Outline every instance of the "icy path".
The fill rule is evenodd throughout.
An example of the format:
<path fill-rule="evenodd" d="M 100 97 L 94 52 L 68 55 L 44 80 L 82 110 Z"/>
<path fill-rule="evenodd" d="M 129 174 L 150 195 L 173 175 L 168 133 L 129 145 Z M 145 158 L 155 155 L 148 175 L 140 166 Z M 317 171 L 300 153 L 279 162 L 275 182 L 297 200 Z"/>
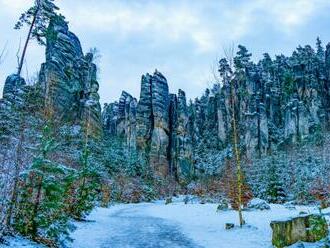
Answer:
<path fill-rule="evenodd" d="M 225 230 L 223 225 L 227 222 L 232 222 L 237 224 L 237 213 L 233 211 L 228 211 L 216 212 L 217 204 L 188 204 L 186 205 L 181 202 L 165 205 L 163 201 L 158 203 L 122 204 L 110 207 L 109 209 L 99 208 L 92 212 L 88 219 L 93 222 L 78 223 L 78 230 L 71 236 L 75 240 L 71 247 L 90 248 L 136 248 L 189 247 L 193 248 L 197 247 L 214 248 L 271 248 L 271 229 L 269 224 L 271 220 L 286 218 L 298 215 L 300 211 L 304 211 L 308 213 L 318 211 L 310 207 L 298 207 L 294 210 L 289 210 L 280 205 L 271 205 L 271 210 L 267 211 L 244 211 L 244 217 L 248 225 L 243 228 L 236 228 L 232 230 Z"/>
<path fill-rule="evenodd" d="M 79 222 L 77 231 L 71 236 L 74 240 L 72 247 L 89 248 L 151 248 L 155 247 L 192 248 L 202 247 L 197 245 L 190 239 L 185 236 L 181 231 L 179 227 L 176 223 L 161 218 L 153 217 L 143 213 L 150 207 L 150 204 L 130 204 L 128 205 L 119 205 L 108 209 L 102 208 L 95 209 L 88 219 L 92 222 L 80 223 Z"/>
<path fill-rule="evenodd" d="M 185 205 L 180 198 L 177 198 L 173 204 L 165 205 L 163 200 L 153 203 L 129 204 L 120 204 L 106 208 L 96 208 L 88 217 L 88 222 L 82 222 L 76 223 L 77 229 L 71 236 L 74 240 L 70 247 L 75 248 L 177 248 L 272 248 L 271 241 L 271 234 L 270 221 L 297 216 L 301 210 L 307 213 L 318 212 L 314 207 L 298 207 L 292 210 L 287 209 L 282 205 L 271 205 L 271 210 L 261 211 L 256 210 L 243 212 L 247 225 L 242 228 L 235 228 L 231 230 L 225 230 L 224 226 L 226 222 L 237 223 L 237 213 L 234 211 L 226 211 L 216 212 L 217 204 L 189 204 Z M 19 247 L 33 248 L 42 247 L 22 238 L 11 238 L 9 247 Z M 319 246 L 306 243 L 305 248 L 314 248 Z M 330 208 L 323 212 L 325 212 L 329 218 Z M 0 248 L 8 248 L 8 246 L 4 246 L 0 245 Z"/>

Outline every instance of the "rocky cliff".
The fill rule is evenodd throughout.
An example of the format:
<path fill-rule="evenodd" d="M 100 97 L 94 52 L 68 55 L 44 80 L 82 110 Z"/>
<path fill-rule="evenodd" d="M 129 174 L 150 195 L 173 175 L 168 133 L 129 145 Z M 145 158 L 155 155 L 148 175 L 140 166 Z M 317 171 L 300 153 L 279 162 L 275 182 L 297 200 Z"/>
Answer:
<path fill-rule="evenodd" d="M 42 64 L 40 72 L 39 80 L 45 99 L 46 104 L 55 114 L 57 118 L 74 123 L 80 121 L 87 123 L 93 129 L 93 133 L 100 133 L 102 129 L 101 126 L 101 110 L 98 92 L 99 87 L 96 75 L 97 71 L 96 66 L 93 62 L 93 55 L 91 52 L 84 55 L 78 38 L 73 33 L 69 31 L 68 25 L 63 18 L 59 17 L 51 21 L 48 30 L 46 53 L 46 62 Z"/>
<path fill-rule="evenodd" d="M 160 177 L 174 176 L 179 182 L 186 183 L 195 175 L 214 175 L 221 172 L 225 159 L 232 157 L 233 129 L 233 120 L 238 125 L 237 133 L 240 149 L 246 160 L 262 157 L 273 152 L 310 139 L 329 129 L 330 99 L 330 44 L 324 49 L 318 39 L 316 50 L 310 46 L 298 47 L 290 57 L 277 56 L 273 59 L 267 54 L 257 63 L 251 62 L 251 55 L 244 46 L 240 46 L 232 64 L 224 58 L 219 61 L 219 83 L 206 90 L 202 96 L 187 104 L 185 93 L 181 90 L 176 94 L 170 94 L 167 79 L 158 71 L 142 76 L 140 96 L 138 100 L 128 93 L 123 91 L 118 102 L 106 104 L 101 115 L 96 74 L 96 66 L 93 62 L 93 53 L 83 54 L 79 39 L 68 28 L 68 24 L 59 16 L 50 23 L 47 37 L 46 60 L 42 65 L 37 85 L 42 91 L 44 102 L 57 118 L 70 123 L 88 123 L 94 134 L 100 134 L 102 129 L 112 137 L 121 137 L 125 146 L 131 151 L 138 152 Z M 7 78 L 5 85 L 2 104 L 20 101 L 27 88 L 23 79 L 14 74 Z"/>
<path fill-rule="evenodd" d="M 176 176 L 181 182 L 192 175 L 192 151 L 190 137 L 188 130 L 188 116 L 186 100 L 184 91 L 180 91 L 178 96 L 169 93 L 168 84 L 166 79 L 161 73 L 156 70 L 153 75 L 147 74 L 142 77 L 140 98 L 138 102 L 132 96 L 125 92 L 123 92 L 118 102 L 105 105 L 103 113 L 103 124 L 106 131 L 111 135 L 123 137 L 125 141 L 126 145 L 138 150 L 142 156 L 144 156 L 158 176 L 165 177 L 169 175 Z"/>
<path fill-rule="evenodd" d="M 136 132 L 135 137 L 136 146 L 149 160 L 150 165 L 162 176 L 175 175 L 179 181 L 187 181 L 195 172 L 215 175 L 220 172 L 225 159 L 232 156 L 231 148 L 233 140 L 233 120 L 237 121 L 239 143 L 242 153 L 246 159 L 260 158 L 275 151 L 306 140 L 329 128 L 330 100 L 330 75 L 330 44 L 325 51 L 318 41 L 316 51 L 309 46 L 299 47 L 290 57 L 276 56 L 273 61 L 267 53 L 258 63 L 253 63 L 250 59 L 251 55 L 244 46 L 239 46 L 237 54 L 234 58 L 234 64 L 232 68 L 226 59 L 219 60 L 219 71 L 221 83 L 215 84 L 212 89 L 207 89 L 204 94 L 187 105 L 185 93 L 180 90 L 177 95 L 169 94 L 167 81 L 163 75 L 157 71 L 152 75 L 148 74 L 142 77 L 140 98 L 136 107 L 136 115 L 132 114 L 132 122 L 124 121 L 117 109 L 116 104 L 110 104 L 104 114 L 110 120 L 115 120 L 120 128 L 114 133 L 109 125 L 104 125 L 106 129 L 115 136 L 125 127 Z"/>

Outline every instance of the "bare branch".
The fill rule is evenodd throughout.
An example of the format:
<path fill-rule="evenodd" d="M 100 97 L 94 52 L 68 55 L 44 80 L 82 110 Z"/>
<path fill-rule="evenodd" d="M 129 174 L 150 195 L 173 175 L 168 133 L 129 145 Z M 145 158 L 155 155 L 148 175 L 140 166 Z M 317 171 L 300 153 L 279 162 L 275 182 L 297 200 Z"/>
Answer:
<path fill-rule="evenodd" d="M 6 58 L 7 53 L 7 49 L 8 41 L 7 41 L 4 46 L 0 53 L 0 64 L 2 64 L 4 60 L 5 56 Z"/>
<path fill-rule="evenodd" d="M 225 58 L 226 58 L 231 69 L 233 70 L 233 61 L 234 59 L 235 45 L 233 41 L 229 46 L 225 47 L 223 47 L 223 51 Z"/>
<path fill-rule="evenodd" d="M 211 67 L 211 71 L 212 77 L 214 81 L 216 84 L 220 84 L 221 86 L 221 80 L 218 70 L 218 66 L 219 58 L 216 58 L 214 62 L 215 63 L 212 63 Z"/>
<path fill-rule="evenodd" d="M 18 49 L 16 53 L 17 64 L 18 68 L 20 64 L 20 58 L 21 44 L 21 39 L 20 37 Z"/>
<path fill-rule="evenodd" d="M 28 65 L 26 59 L 24 59 L 24 63 L 23 64 L 25 63 L 26 77 L 24 77 L 28 79 L 29 77 Z"/>

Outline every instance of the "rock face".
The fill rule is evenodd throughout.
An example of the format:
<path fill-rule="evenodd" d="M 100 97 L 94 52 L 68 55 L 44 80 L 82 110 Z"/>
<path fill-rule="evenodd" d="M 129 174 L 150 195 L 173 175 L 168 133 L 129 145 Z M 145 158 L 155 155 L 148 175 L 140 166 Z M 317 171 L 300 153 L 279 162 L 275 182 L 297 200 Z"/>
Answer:
<path fill-rule="evenodd" d="M 131 149 L 136 149 L 136 113 L 137 103 L 136 99 L 132 97 L 129 93 L 123 91 L 119 100 L 119 102 L 109 103 L 111 104 L 105 104 L 102 115 L 103 127 L 105 131 L 112 136 L 117 136 L 121 138 L 125 141 L 126 146 Z"/>
<path fill-rule="evenodd" d="M 264 58 L 257 63 L 252 62 L 246 48 L 239 46 L 239 50 L 234 59 L 234 70 L 230 69 L 228 62 L 224 59 L 220 60 L 219 69 L 222 82 L 205 91 L 203 95 L 187 104 L 184 92 L 180 90 L 177 94 L 169 94 L 168 85 L 164 76 L 156 71 L 153 75 L 147 74 L 142 77 L 141 84 L 141 94 L 136 107 L 136 115 L 134 115 L 134 103 L 128 108 L 132 101 L 127 93 L 123 94 L 119 103 L 111 103 L 104 112 L 105 129 L 112 134 L 121 135 L 128 130 L 132 130 L 127 142 L 134 144 L 134 138 L 136 147 L 149 160 L 150 164 L 159 175 L 175 175 L 179 181 L 184 182 L 193 174 L 216 175 L 221 173 L 226 159 L 232 157 L 233 131 L 233 120 L 235 119 L 239 146 L 242 154 L 247 160 L 264 157 L 269 154 L 308 139 L 322 131 L 329 129 L 330 100 L 330 44 L 325 51 L 319 44 L 316 53 L 310 46 L 298 47 L 291 57 L 277 56 L 272 60 L 268 54 L 264 54 Z M 129 109 L 133 112 L 124 114 L 121 109 Z"/>
<path fill-rule="evenodd" d="M 43 90 L 47 105 L 55 114 L 57 118 L 70 122 L 83 121 L 89 125 L 93 130 L 94 134 L 101 132 L 101 108 L 99 102 L 99 97 L 98 92 L 99 86 L 96 77 L 96 66 L 93 62 L 93 54 L 91 53 L 84 55 L 78 38 L 74 34 L 69 31 L 67 23 L 60 17 L 51 21 L 48 29 L 49 35 L 47 39 L 46 54 L 46 62 L 42 64 L 39 78 L 39 82 Z"/>
<path fill-rule="evenodd" d="M 148 126 L 152 129 L 148 130 L 151 134 L 149 159 L 151 167 L 160 175 L 164 176 L 168 175 L 169 171 L 168 148 L 169 150 L 169 91 L 167 81 L 165 77 L 160 73 L 156 71 L 150 79 L 150 92 L 149 90 L 151 101 L 151 110 L 149 122 Z M 137 113 L 137 118 L 138 122 L 142 121 L 145 114 L 143 109 L 140 104 L 138 104 Z M 145 94 L 141 93 L 141 98 Z"/>
<path fill-rule="evenodd" d="M 315 242 L 320 240 L 324 238 L 328 235 L 328 228 L 326 220 L 322 216 L 318 215 L 307 215 L 293 218 L 285 221 L 272 221 L 270 225 L 273 231 L 272 240 L 273 245 L 278 248 L 282 248 L 293 244 L 299 241 L 310 242 Z"/>
<path fill-rule="evenodd" d="M 166 78 L 159 72 L 155 71 L 154 75 L 147 74 L 142 77 L 140 99 L 137 106 L 137 148 L 143 153 L 147 155 L 150 165 L 158 175 L 166 177 L 169 173 L 169 156 L 168 152 L 169 146 L 169 91 Z"/>
<path fill-rule="evenodd" d="M 171 148 L 170 153 L 171 163 L 170 167 L 176 174 L 179 182 L 183 183 L 187 183 L 190 177 L 194 174 L 193 167 L 192 154 L 191 137 L 188 126 L 189 122 L 188 110 L 185 93 L 181 90 L 178 91 L 178 96 L 175 95 L 171 95 L 170 122 L 170 134 Z"/>
<path fill-rule="evenodd" d="M 7 100 L 11 100 L 16 101 L 24 91 L 24 87 L 26 86 L 25 80 L 23 78 L 16 74 L 11 74 L 13 75 L 8 76 L 5 82 L 3 92 L 3 98 Z"/>
<path fill-rule="evenodd" d="M 176 177 L 183 182 L 187 180 L 193 173 L 191 140 L 188 131 L 188 114 L 185 93 L 180 90 L 178 96 L 169 93 L 168 85 L 166 79 L 157 69 L 153 75 L 147 74 L 141 77 L 141 91 L 140 98 L 138 102 L 127 92 L 123 92 L 119 101 L 105 106 L 103 113 L 103 121 L 104 129 L 111 135 L 122 137 L 126 140 L 126 145 L 138 150 L 142 156 L 146 157 L 151 167 L 159 176 L 164 177 L 171 175 Z"/>

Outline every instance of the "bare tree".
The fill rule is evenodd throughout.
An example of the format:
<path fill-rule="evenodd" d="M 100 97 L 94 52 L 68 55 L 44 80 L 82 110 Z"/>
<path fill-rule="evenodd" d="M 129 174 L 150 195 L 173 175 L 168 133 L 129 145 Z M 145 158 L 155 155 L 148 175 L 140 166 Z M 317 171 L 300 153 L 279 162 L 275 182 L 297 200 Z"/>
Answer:
<path fill-rule="evenodd" d="M 243 218 L 242 210 L 243 198 L 243 174 L 241 164 L 241 157 L 239 145 L 239 136 L 238 119 L 236 116 L 236 112 L 237 104 L 236 102 L 237 96 L 235 84 L 234 57 L 234 46 L 233 44 L 227 48 L 222 49 L 226 58 L 219 60 L 219 72 L 224 84 L 230 86 L 231 123 L 232 127 L 233 135 L 233 149 L 236 162 L 236 171 L 237 203 L 238 207 L 239 223 L 241 228 L 245 222 Z"/>
<path fill-rule="evenodd" d="M 8 42 L 7 41 L 0 53 L 0 64 L 2 64 L 7 53 L 7 46 Z"/>

